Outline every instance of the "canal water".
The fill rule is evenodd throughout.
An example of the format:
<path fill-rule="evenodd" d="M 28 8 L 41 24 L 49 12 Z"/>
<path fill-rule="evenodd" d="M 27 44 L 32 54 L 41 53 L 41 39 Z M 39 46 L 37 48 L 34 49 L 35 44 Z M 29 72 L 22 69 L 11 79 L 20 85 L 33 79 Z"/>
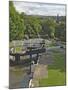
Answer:
<path fill-rule="evenodd" d="M 16 66 L 18 67 L 10 67 L 9 72 L 9 87 L 10 89 L 21 88 L 28 88 L 29 86 L 29 76 L 28 71 L 29 73 L 29 67 L 20 67 Z"/>

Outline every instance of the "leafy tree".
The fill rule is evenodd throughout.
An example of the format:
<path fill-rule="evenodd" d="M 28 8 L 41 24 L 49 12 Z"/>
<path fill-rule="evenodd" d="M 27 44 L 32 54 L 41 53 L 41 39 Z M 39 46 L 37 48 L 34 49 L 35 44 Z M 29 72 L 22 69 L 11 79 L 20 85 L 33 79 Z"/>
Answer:
<path fill-rule="evenodd" d="M 42 29 L 43 33 L 41 34 L 46 35 L 47 35 L 51 38 L 52 38 L 56 37 L 54 36 L 55 32 L 55 28 L 56 24 L 54 20 L 52 19 L 47 19 L 49 18 L 45 19 L 42 23 Z"/>
<path fill-rule="evenodd" d="M 24 19 L 20 17 L 22 16 L 16 11 L 12 1 L 10 1 L 9 4 L 9 22 L 10 36 L 10 41 L 13 40 L 23 39 L 24 35 Z"/>
<path fill-rule="evenodd" d="M 59 21 L 60 20 L 59 24 L 58 22 L 57 24 L 56 19 L 55 17 L 49 17 L 51 16 L 44 18 L 45 17 L 36 16 L 26 15 L 24 12 L 20 13 L 17 12 L 12 1 L 9 1 L 9 26 L 10 34 L 9 32 L 10 36 L 10 41 L 15 40 L 23 40 L 24 36 L 26 36 L 26 34 L 29 38 L 33 38 L 42 36 L 42 38 L 53 38 L 54 39 L 56 37 L 60 39 L 61 40 L 65 41 L 66 37 L 66 22 L 65 24 L 66 20 L 65 18 L 67 17 L 60 17 Z"/>
<path fill-rule="evenodd" d="M 29 37 L 34 37 L 39 36 L 39 33 L 41 30 L 40 20 L 38 18 L 30 16 L 27 16 L 25 21 L 27 22 L 25 22 L 26 28 L 25 32 L 27 33 Z"/>
<path fill-rule="evenodd" d="M 55 34 L 56 37 L 63 41 L 67 40 L 66 39 L 66 26 L 65 22 L 61 21 L 58 25 L 57 23 Z"/>

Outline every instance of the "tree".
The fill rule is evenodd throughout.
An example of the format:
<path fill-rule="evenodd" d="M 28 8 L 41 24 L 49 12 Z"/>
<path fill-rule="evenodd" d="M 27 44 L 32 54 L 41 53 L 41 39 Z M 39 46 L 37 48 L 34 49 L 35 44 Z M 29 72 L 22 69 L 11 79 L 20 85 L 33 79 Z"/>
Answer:
<path fill-rule="evenodd" d="M 39 33 L 41 30 L 40 20 L 38 18 L 31 16 L 27 16 L 25 19 L 25 23 L 26 27 L 25 32 L 30 38 L 34 38 L 39 36 Z"/>
<path fill-rule="evenodd" d="M 54 33 L 55 35 L 55 29 L 56 23 L 53 19 L 49 18 L 51 19 L 48 18 L 42 21 L 42 33 L 43 35 L 47 35 L 51 38 L 54 38 L 55 37 Z"/>
<path fill-rule="evenodd" d="M 10 42 L 12 40 L 16 40 L 23 39 L 24 35 L 24 19 L 20 17 L 22 16 L 16 11 L 12 1 L 10 1 L 9 4 L 9 23 L 10 37 Z"/>
<path fill-rule="evenodd" d="M 55 37 L 59 38 L 60 40 L 65 41 L 66 39 L 66 25 L 64 21 L 62 21 L 58 24 L 57 24 L 55 33 Z"/>
<path fill-rule="evenodd" d="M 43 17 L 30 15 L 26 15 L 23 11 L 22 13 L 17 12 L 12 1 L 10 1 L 9 4 L 9 26 L 10 34 L 9 32 L 10 36 L 10 41 L 15 40 L 23 40 L 25 35 L 26 35 L 30 38 L 33 38 L 43 36 L 41 37 L 45 39 L 46 38 L 53 38 L 54 39 L 56 37 L 60 39 L 61 40 L 65 41 L 66 37 L 66 26 L 64 25 L 66 25 L 65 21 L 66 23 L 65 18 L 67 17 L 59 17 L 59 21 L 60 19 L 62 20 L 58 23 L 56 22 L 56 18 L 55 17 L 51 17 L 49 16 L 45 18 Z"/>

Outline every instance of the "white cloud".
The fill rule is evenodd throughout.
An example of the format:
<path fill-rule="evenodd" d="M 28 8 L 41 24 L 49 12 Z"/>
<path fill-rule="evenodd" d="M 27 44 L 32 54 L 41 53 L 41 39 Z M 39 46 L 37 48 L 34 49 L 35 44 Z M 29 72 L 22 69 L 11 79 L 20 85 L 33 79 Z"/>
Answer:
<path fill-rule="evenodd" d="M 41 3 L 37 3 L 25 2 L 19 1 L 21 2 L 17 1 L 19 2 L 15 1 L 14 2 L 14 6 L 16 7 L 16 11 L 17 10 L 20 12 L 24 12 L 29 15 L 57 15 L 57 14 L 61 15 L 65 15 L 66 11 L 65 13 L 65 5 L 49 4 Z"/>

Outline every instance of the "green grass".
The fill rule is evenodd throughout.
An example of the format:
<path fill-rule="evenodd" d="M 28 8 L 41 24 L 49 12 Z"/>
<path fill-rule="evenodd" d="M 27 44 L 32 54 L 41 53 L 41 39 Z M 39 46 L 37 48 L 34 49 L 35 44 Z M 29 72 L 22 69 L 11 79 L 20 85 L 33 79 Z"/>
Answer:
<path fill-rule="evenodd" d="M 46 78 L 39 80 L 39 85 L 44 87 L 47 86 L 60 86 L 65 85 L 65 58 L 63 54 L 61 53 L 53 53 L 53 57 L 54 61 L 53 65 L 49 65 L 48 68 L 48 78 Z"/>
<path fill-rule="evenodd" d="M 22 49 L 22 47 L 15 47 L 15 51 L 18 52 L 20 52 Z"/>
<path fill-rule="evenodd" d="M 57 70 L 57 69 L 61 72 L 65 72 L 65 55 L 62 53 L 61 53 L 55 52 L 57 53 L 53 53 L 53 57 L 54 63 L 53 65 L 49 65 L 48 68 L 49 69 L 53 69 Z"/>

